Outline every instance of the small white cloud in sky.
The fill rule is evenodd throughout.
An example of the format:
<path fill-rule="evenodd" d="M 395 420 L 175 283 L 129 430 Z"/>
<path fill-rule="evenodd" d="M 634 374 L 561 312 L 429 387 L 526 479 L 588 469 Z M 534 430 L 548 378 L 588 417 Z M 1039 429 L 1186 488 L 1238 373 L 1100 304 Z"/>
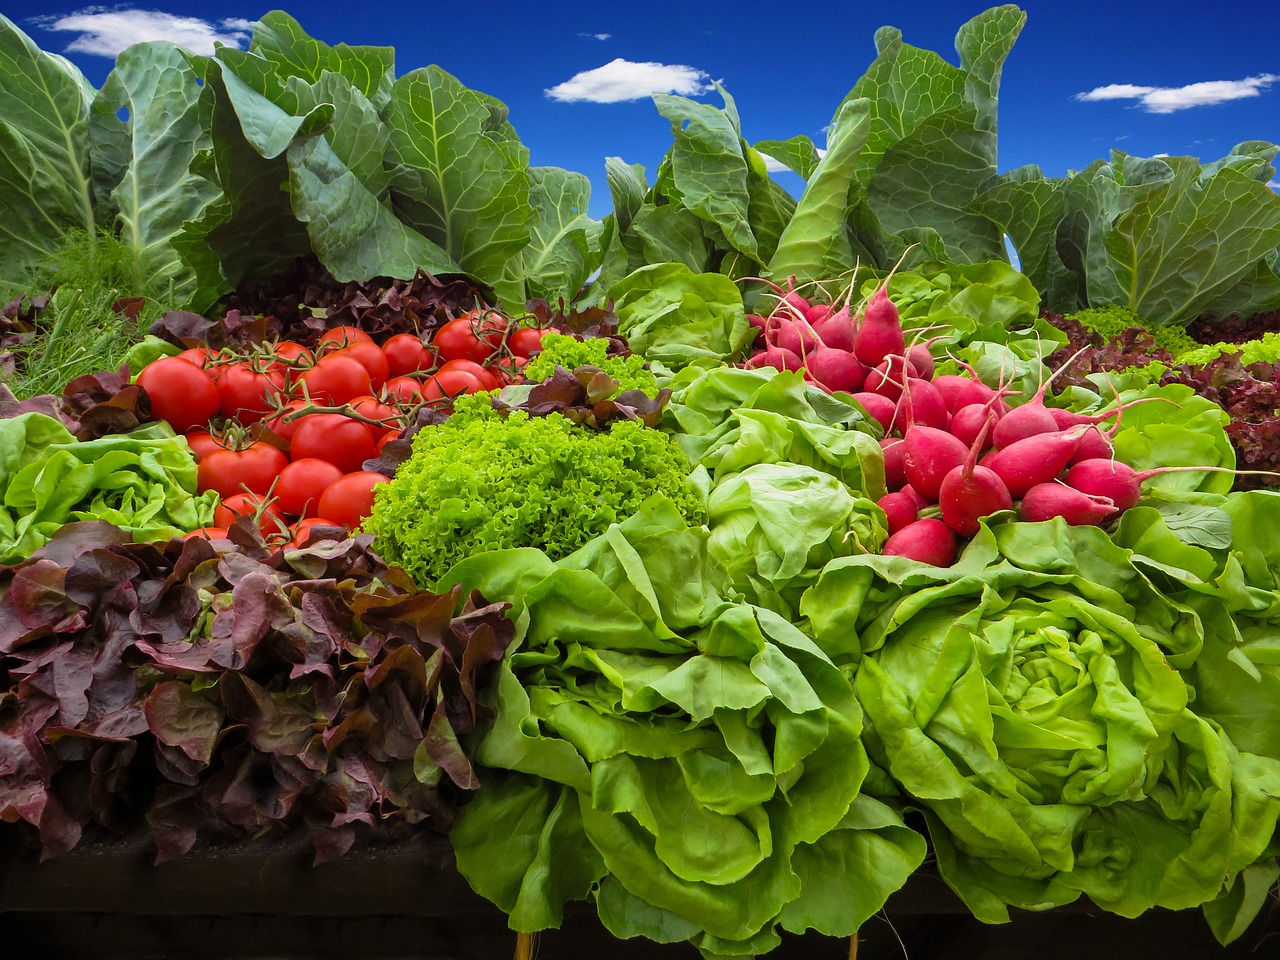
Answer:
<path fill-rule="evenodd" d="M 1093 102 L 1122 99 L 1134 99 L 1147 113 L 1166 114 L 1193 107 L 1214 105 L 1235 100 L 1258 96 L 1280 78 L 1277 74 L 1265 73 L 1238 80 L 1205 81 L 1178 87 L 1163 87 L 1128 84 L 1110 84 L 1074 95 L 1076 100 Z"/>
<path fill-rule="evenodd" d="M 65 48 L 67 52 L 76 52 L 113 58 L 129 46 L 142 41 L 166 40 L 197 54 L 209 55 L 215 52 L 215 42 L 238 48 L 248 37 L 252 22 L 241 18 L 207 21 L 199 18 L 179 16 L 159 11 L 135 9 L 112 9 L 98 6 L 89 7 L 68 15 L 36 17 L 37 24 L 46 30 L 79 34 Z"/>
<path fill-rule="evenodd" d="M 761 153 L 766 169 L 770 173 L 779 173 L 790 172 L 791 168 L 766 153 Z M 827 152 L 825 148 L 815 148 L 819 158 L 823 157 Z"/>
<path fill-rule="evenodd" d="M 604 66 L 578 73 L 566 81 L 544 91 L 547 96 L 555 100 L 566 102 L 614 103 L 642 99 L 654 93 L 667 93 L 690 96 L 704 93 L 711 89 L 708 73 L 690 66 L 666 64 L 655 62 L 632 62 L 619 57 Z"/>
<path fill-rule="evenodd" d="M 581 32 L 578 36 L 595 39 L 601 41 L 605 41 L 611 38 L 612 34 L 608 33 L 599 33 Z"/>
<path fill-rule="evenodd" d="M 1267 186 L 1273 190 L 1273 191 L 1280 192 L 1280 181 L 1274 180 L 1268 182 Z"/>

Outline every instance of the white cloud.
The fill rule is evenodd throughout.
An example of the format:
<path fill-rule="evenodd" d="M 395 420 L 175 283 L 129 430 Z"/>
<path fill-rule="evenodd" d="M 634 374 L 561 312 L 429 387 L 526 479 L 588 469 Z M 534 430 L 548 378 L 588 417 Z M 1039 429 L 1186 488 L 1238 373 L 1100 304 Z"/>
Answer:
<path fill-rule="evenodd" d="M 787 166 L 780 161 L 765 153 L 761 153 L 766 169 L 770 173 L 779 173 L 790 172 L 791 168 Z M 815 148 L 819 158 L 823 157 L 827 152 L 825 148 Z"/>
<path fill-rule="evenodd" d="M 612 34 L 608 33 L 599 33 L 581 32 L 578 36 L 595 39 L 601 41 L 606 41 L 611 38 Z"/>
<path fill-rule="evenodd" d="M 1273 180 L 1268 182 L 1267 186 L 1274 191 L 1280 192 L 1280 181 Z"/>
<path fill-rule="evenodd" d="M 142 41 L 166 40 L 197 54 L 213 54 L 216 43 L 237 47 L 248 38 L 252 21 L 236 18 L 214 22 L 156 11 L 135 9 L 110 9 L 103 7 L 91 7 L 60 17 L 47 16 L 35 19 L 39 26 L 46 30 L 79 34 L 64 50 L 69 51 L 114 58 L 129 46 Z"/>
<path fill-rule="evenodd" d="M 568 80 L 544 91 L 547 96 L 558 101 L 575 102 L 614 103 L 641 99 L 655 93 L 669 93 L 688 96 L 701 94 L 710 90 L 709 74 L 690 66 L 665 64 L 656 62 L 633 62 L 618 58 L 603 66 L 576 74 Z"/>
<path fill-rule="evenodd" d="M 1193 107 L 1214 105 L 1235 100 L 1258 96 L 1280 78 L 1277 74 L 1265 73 L 1238 80 L 1207 81 L 1190 84 L 1180 87 L 1160 87 L 1129 84 L 1110 84 L 1074 95 L 1076 100 L 1092 102 L 1121 99 L 1134 99 L 1149 113 L 1166 114 Z"/>

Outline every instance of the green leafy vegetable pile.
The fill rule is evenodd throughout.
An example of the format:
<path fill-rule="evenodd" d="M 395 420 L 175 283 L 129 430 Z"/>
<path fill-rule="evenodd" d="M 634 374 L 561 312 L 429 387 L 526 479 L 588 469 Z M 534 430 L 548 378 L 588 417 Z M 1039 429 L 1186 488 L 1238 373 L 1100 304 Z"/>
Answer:
<path fill-rule="evenodd" d="M 85 520 L 107 520 L 141 540 L 164 540 L 210 523 L 215 503 L 213 494 L 197 495 L 196 462 L 186 442 L 163 423 L 144 426 L 128 434 L 78 442 L 61 422 L 39 413 L 0 419 L 0 563 L 13 563 L 30 555 L 67 523 Z"/>
<path fill-rule="evenodd" d="M 541 350 L 532 359 L 524 372 L 529 381 L 542 381 L 554 375 L 556 365 L 572 371 L 581 366 L 596 367 L 617 382 L 619 391 L 640 390 L 652 397 L 657 397 L 659 388 L 655 378 L 645 367 L 646 362 L 643 356 L 634 353 L 624 356 L 609 353 L 611 340 L 602 337 L 580 338 L 562 334 L 548 334 L 543 337 Z"/>
<path fill-rule="evenodd" d="M 1280 759 L 1273 751 L 1245 752 L 1194 696 L 1191 671 L 1210 644 L 1234 645 L 1228 604 L 1239 602 L 1239 561 L 1212 558 L 1172 533 L 1155 506 L 1127 512 L 1115 540 L 1096 527 L 1070 527 L 1060 521 L 986 525 L 954 567 L 940 570 L 889 557 L 857 557 L 831 562 L 801 604 L 819 644 L 856 669 L 856 688 L 869 720 L 863 743 L 926 816 L 941 874 L 981 920 L 1007 921 L 1009 905 L 1038 910 L 1086 895 L 1100 907 L 1128 917 L 1156 907 L 1179 909 L 1203 905 L 1221 938 L 1238 922 L 1233 888 L 1255 864 L 1276 874 L 1271 845 L 1280 808 Z M 1274 701 L 1250 721 L 1271 730 L 1280 717 Z M 1199 538 L 1220 543 L 1211 527 Z"/>
<path fill-rule="evenodd" d="M 648 496 L 660 491 L 670 497 L 689 520 L 702 520 L 704 496 L 690 480 L 688 459 L 667 435 L 630 419 L 613 420 L 602 432 L 581 427 L 560 413 L 534 417 L 519 409 L 504 415 L 495 409 L 488 394 L 459 399 L 454 412 L 444 424 L 422 428 L 414 438 L 412 455 L 398 469 L 393 481 L 378 491 L 373 512 L 366 524 L 387 560 L 403 567 L 423 586 L 433 583 L 452 565 L 479 551 L 535 545 L 557 559 L 574 551 L 610 526 L 632 514 Z"/>
<path fill-rule="evenodd" d="M 644 936 L 658 942 L 690 941 L 708 956 L 764 954 L 780 942 L 779 930 L 849 936 L 924 859 L 923 837 L 905 826 L 897 809 L 864 788 L 870 768 L 861 742 L 862 712 L 847 678 L 810 639 L 781 617 L 737 600 L 706 550 L 707 531 L 689 526 L 671 502 L 655 496 L 636 514 L 559 563 L 530 549 L 479 554 L 450 571 L 446 580 L 514 600 L 519 633 L 493 690 L 494 719 L 479 734 L 474 754 L 484 784 L 451 833 L 459 868 L 477 890 L 504 909 L 516 930 L 535 931 L 560 925 L 565 901 L 592 896 L 603 924 L 618 937 Z"/>

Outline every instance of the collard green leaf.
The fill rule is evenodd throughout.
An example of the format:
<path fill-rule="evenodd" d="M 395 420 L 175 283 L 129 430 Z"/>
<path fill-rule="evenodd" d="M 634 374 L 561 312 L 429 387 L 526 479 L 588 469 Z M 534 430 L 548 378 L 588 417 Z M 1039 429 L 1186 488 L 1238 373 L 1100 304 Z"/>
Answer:
<path fill-rule="evenodd" d="M 95 140 L 95 151 L 101 156 L 101 146 L 119 138 L 124 148 L 116 162 L 120 172 L 113 178 L 109 199 L 121 238 L 137 252 L 142 270 L 162 284 L 171 284 L 175 294 L 184 299 L 194 290 L 195 278 L 172 241 L 221 194 L 214 184 L 189 170 L 198 153 L 210 149 L 210 99 L 201 97 L 196 72 L 187 55 L 173 44 L 158 41 L 134 45 L 119 55 L 115 67 L 95 99 L 90 130 Z M 128 114 L 123 121 L 116 113 L 123 110 Z"/>
<path fill-rule="evenodd" d="M 519 258 L 513 260 L 509 270 L 512 280 L 525 284 L 525 299 L 543 298 L 552 304 L 562 297 L 566 303 L 572 302 L 588 277 L 599 264 L 602 223 L 587 216 L 591 189 L 587 176 L 555 167 L 532 167 L 530 171 L 530 200 L 535 216 L 530 244 Z"/>
<path fill-rule="evenodd" d="M 613 206 L 613 214 L 621 230 L 627 230 L 644 202 L 649 188 L 646 180 L 644 167 L 639 164 L 628 164 L 618 157 L 607 157 L 605 162 L 606 178 L 610 190 Z"/>
<path fill-rule="evenodd" d="M 821 157 L 816 146 L 808 136 L 798 135 L 785 141 L 775 140 L 762 140 L 754 144 L 754 149 L 760 153 L 777 161 L 806 180 L 812 176 L 820 161 Z"/>
<path fill-rule="evenodd" d="M 801 281 L 826 279 L 852 267 L 854 258 L 844 226 L 855 170 L 869 134 L 871 103 L 865 99 L 852 99 L 841 106 L 829 135 L 827 151 L 814 170 L 793 215 L 782 234 L 768 266 L 769 275 L 775 277 L 795 276 Z"/>
<path fill-rule="evenodd" d="M 731 247 L 752 257 L 759 256 L 749 214 L 748 165 L 733 100 L 723 88 L 718 88 L 725 102 L 724 111 L 686 98 L 656 93 L 653 98 L 660 114 L 670 121 L 674 142 L 670 156 L 673 175 L 685 207 L 720 228 Z"/>
<path fill-rule="evenodd" d="M 515 137 L 502 106 L 496 100 L 469 89 L 441 68 L 433 66 L 406 73 L 395 82 L 385 120 L 390 130 L 391 192 L 397 215 L 443 249 L 469 275 L 497 287 L 507 284 L 500 292 L 522 304 L 522 291 L 505 279 L 508 262 L 528 246 L 533 212 L 529 202 L 528 152 Z"/>
<path fill-rule="evenodd" d="M 0 113 L 0 276 L 17 277 L 43 259 L 70 233 L 93 234 L 96 227 L 89 124 L 94 89 L 78 69 L 65 58 L 44 52 L 9 19 L 0 14 Z"/>
<path fill-rule="evenodd" d="M 318 82 L 327 70 L 339 74 L 379 109 L 388 102 L 394 74 L 394 51 L 393 47 L 351 46 L 344 43 L 331 47 L 307 35 L 298 22 L 286 13 L 273 9 L 254 23 L 250 50 L 271 63 L 281 77 L 299 77 L 311 84 Z"/>

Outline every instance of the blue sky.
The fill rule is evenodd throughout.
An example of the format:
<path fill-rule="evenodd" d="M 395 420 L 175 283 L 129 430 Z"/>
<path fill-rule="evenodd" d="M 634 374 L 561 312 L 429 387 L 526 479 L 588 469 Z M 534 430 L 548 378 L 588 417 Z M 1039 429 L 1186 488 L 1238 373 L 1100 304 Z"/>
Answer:
<path fill-rule="evenodd" d="M 786 6 L 747 0 L 730 5 L 686 3 L 671 15 L 640 4 L 594 3 L 299 3 L 282 6 L 323 42 L 394 46 L 398 74 L 434 62 L 472 87 L 502 99 L 535 164 L 560 166 L 587 174 L 594 183 L 591 213 L 598 217 L 610 209 L 603 162 L 610 155 L 654 169 L 671 142 L 669 128 L 645 93 L 654 88 L 720 103 L 707 81 L 719 80 L 736 99 L 748 142 L 806 134 L 821 146 L 832 112 L 875 56 L 873 32 L 886 23 L 902 30 L 905 41 L 955 60 L 954 36 L 962 22 L 985 9 L 986 3 L 927 2 Z M 1026 25 L 1004 68 L 999 110 L 1000 170 L 1037 162 L 1048 175 L 1061 175 L 1118 149 L 1144 157 L 1164 153 L 1216 159 L 1245 139 L 1280 142 L 1280 42 L 1276 39 L 1274 10 L 1259 2 L 1112 4 L 1091 8 L 1078 2 L 1028 2 Z M 47 50 L 64 53 L 98 86 L 109 72 L 114 53 L 133 40 L 166 38 L 205 53 L 214 39 L 245 47 L 251 22 L 272 7 L 237 0 L 155 1 L 136 6 L 0 3 L 0 10 Z M 795 193 L 801 182 L 793 177 L 782 181 Z"/>

